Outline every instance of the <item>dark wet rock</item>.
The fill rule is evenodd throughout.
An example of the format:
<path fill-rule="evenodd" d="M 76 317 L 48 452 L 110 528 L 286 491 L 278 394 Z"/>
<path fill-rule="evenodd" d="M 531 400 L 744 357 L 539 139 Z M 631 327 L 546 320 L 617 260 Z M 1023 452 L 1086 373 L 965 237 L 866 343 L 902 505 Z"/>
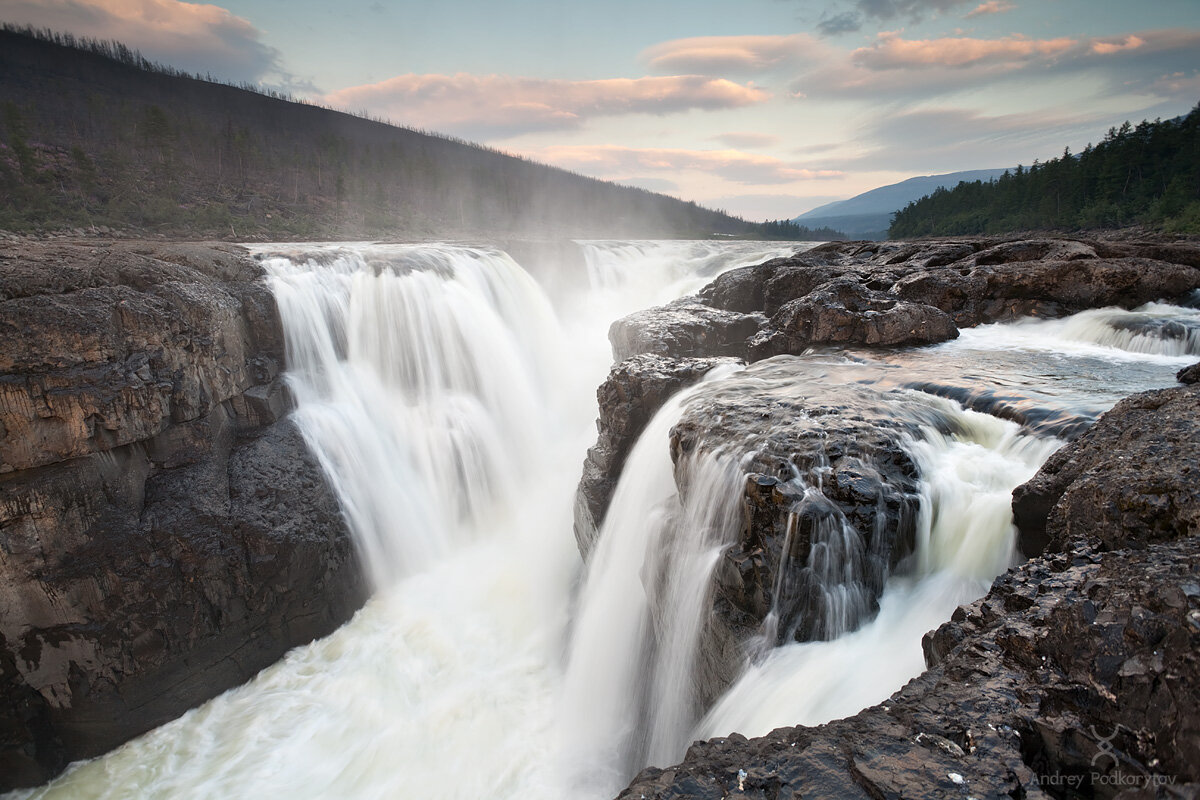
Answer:
<path fill-rule="evenodd" d="M 599 434 L 597 442 L 588 452 L 584 463 L 582 479 L 575 500 L 575 535 L 580 551 L 586 561 L 626 459 L 638 437 L 654 415 L 673 394 L 699 380 L 719 363 L 733 363 L 733 359 L 674 359 L 652 354 L 642 354 L 616 364 L 597 392 L 600 414 L 597 424 Z"/>
<path fill-rule="evenodd" d="M 884 293 L 871 289 L 852 278 L 842 277 L 826 283 L 798 299 L 787 302 L 771 318 L 768 332 L 759 333 L 748 345 L 751 360 L 787 353 L 799 353 L 813 346 L 837 345 L 896 346 L 931 344 L 956 338 L 959 332 L 949 315 L 929 305 L 899 301 Z"/>
<path fill-rule="evenodd" d="M 0 325 L 6 344 L 0 365 L 0 657 L 0 789 L 43 782 L 73 760 L 104 752 L 249 678 L 292 647 L 332 631 L 362 605 L 366 590 L 337 501 L 286 414 L 291 402 L 279 379 L 284 349 L 277 312 L 258 267 L 240 247 L 128 243 L 87 246 L 26 243 L 0 254 Z"/>
<path fill-rule="evenodd" d="M 1048 548 L 1062 552 L 1081 539 L 1105 549 L 1122 549 L 1200 532 L 1200 424 L 1200 386 L 1192 385 L 1143 393 L 1124 399 L 1075 442 L 1054 454 L 1033 479 L 1014 491 L 1014 518 L 1020 532 L 1020 547 L 1028 554 L 1037 554 Z"/>
<path fill-rule="evenodd" d="M 678 766 L 643 769 L 620 798 L 827 797 L 959 798 L 963 797 L 1098 798 L 1200 797 L 1200 592 L 1200 527 L 1193 479 L 1200 450 L 1194 386 L 1143 393 L 1127 399 L 1102 418 L 1090 432 L 1059 452 L 1025 488 L 1049 493 L 1048 551 L 999 577 L 985 598 L 956 610 L 951 620 L 923 638 L 927 670 L 882 704 L 819 727 L 781 728 L 753 740 L 737 735 L 695 743 Z M 1114 496 L 1108 503 L 1095 488 L 1103 483 Z M 1151 485 L 1156 470 L 1164 482 Z"/>
<path fill-rule="evenodd" d="M 1014 240 L 981 239 L 969 241 L 830 243 L 791 257 L 733 270 L 718 277 L 694 297 L 629 316 L 614 325 L 610 336 L 619 359 L 642 351 L 679 356 L 730 355 L 754 360 L 782 353 L 799 353 L 812 346 L 901 346 L 927 344 L 955 337 L 956 328 L 1029 316 L 1056 317 L 1096 307 L 1115 305 L 1130 308 L 1155 299 L 1178 299 L 1200 286 L 1200 249 L 1199 245 L 1054 239 Z"/>
<path fill-rule="evenodd" d="M 988 263 L 961 263 L 934 270 L 916 272 L 898 281 L 894 288 L 895 295 L 910 301 L 927 303 L 949 313 L 960 327 L 1030 316 L 1054 317 L 1102 306 L 1134 307 L 1153 300 L 1175 298 L 1194 288 L 1200 280 L 1200 272 L 1189 266 L 1133 257 L 1118 260 L 1077 257 L 1070 260 L 1058 260 Z"/>
<path fill-rule="evenodd" d="M 830 638 L 855 627 L 874 610 L 888 572 L 913 549 L 918 472 L 902 443 L 905 436 L 916 434 L 918 414 L 935 423 L 927 406 L 884 400 L 875 388 L 822 381 L 821 367 L 789 359 L 760 363 L 721 382 L 719 390 L 691 401 L 671 433 L 670 447 L 682 495 L 689 489 L 677 471 L 684 455 L 703 450 L 733 454 L 747 475 L 744 497 L 744 525 L 737 540 L 726 552 L 716 575 L 714 606 L 741 642 L 763 633 L 762 623 L 774 607 L 780 620 L 772 644 Z M 854 564 L 854 578 L 847 584 L 840 570 L 822 569 L 825 561 Z M 856 598 L 857 602 L 841 610 L 830 607 L 827 592 Z M 851 548 L 842 552 L 846 531 Z"/>
<path fill-rule="evenodd" d="M 683 358 L 694 356 L 719 356 L 741 354 L 746 350 L 746 340 L 760 329 L 766 319 L 760 314 L 746 314 L 715 308 L 685 299 L 665 306 L 634 314 L 616 321 L 610 328 L 609 337 L 613 345 L 615 360 L 621 361 L 637 354 L 648 353 Z"/>
<path fill-rule="evenodd" d="M 744 474 L 741 523 L 714 570 L 710 599 L 712 609 L 700 638 L 692 681 L 703 708 L 716 699 L 740 673 L 748 652 L 789 642 L 830 639 L 858 627 L 875 613 L 886 579 L 913 550 L 919 501 L 917 469 L 904 445 L 905 437 L 916 434 L 919 424 L 950 425 L 925 404 L 884 397 L 877 387 L 846 385 L 839 379 L 825 380 L 825 365 L 785 358 L 757 363 L 691 398 L 669 436 L 676 484 L 683 506 L 689 506 L 689 465 L 703 452 L 734 458 Z"/>
<path fill-rule="evenodd" d="M 1177 374 L 1177 379 L 1180 383 L 1187 384 L 1193 384 L 1200 383 L 1200 362 L 1180 370 Z"/>
<path fill-rule="evenodd" d="M 1200 748 L 1200 661 L 1195 655 L 1200 644 L 1200 596 L 1195 576 L 1200 568 L 1200 539 L 1193 536 L 1137 551 L 1103 554 L 1085 550 L 1033 560 L 999 578 L 986 598 L 956 611 L 953 619 L 925 638 L 928 670 L 882 704 L 823 726 L 782 728 L 752 740 L 736 734 L 694 744 L 678 766 L 644 769 L 619 798 L 813 798 L 1115 797 L 1123 791 L 1169 786 L 1181 797 L 1195 796 L 1200 778 L 1196 755 Z"/>

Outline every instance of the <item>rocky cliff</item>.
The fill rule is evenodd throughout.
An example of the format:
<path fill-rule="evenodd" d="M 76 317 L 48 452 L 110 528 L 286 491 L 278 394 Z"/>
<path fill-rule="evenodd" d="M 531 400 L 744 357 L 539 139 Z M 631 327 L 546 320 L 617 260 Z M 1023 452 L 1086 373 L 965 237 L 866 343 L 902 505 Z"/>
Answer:
<path fill-rule="evenodd" d="M 1018 507 L 1037 496 L 1038 514 L 1027 514 L 1022 533 L 1047 543 L 1043 554 L 998 578 L 986 597 L 961 609 L 923 642 L 928 670 L 880 705 L 819 727 L 781 728 L 755 740 L 736 735 L 694 744 L 678 766 L 645 769 L 620 796 L 624 800 L 659 798 L 986 798 L 1180 798 L 1200 796 L 1200 570 L 1200 529 L 1194 476 L 1200 465 L 1200 386 L 1193 385 L 1137 395 L 1118 405 L 1074 443 L 1061 450 L 1032 481 L 1016 492 Z M 1140 433 L 1158 431 L 1147 444 Z"/>
<path fill-rule="evenodd" d="M 124 243 L 23 243 L 0 250 L 0 550 L 0 789 L 42 782 L 73 760 L 95 756 L 247 679 L 292 647 L 334 630 L 362 604 L 366 590 L 337 501 L 286 414 L 290 401 L 279 377 L 285 353 L 277 312 L 258 266 L 243 249 L 231 246 Z"/>
<path fill-rule="evenodd" d="M 1130 398 L 1054 459 L 1016 498 L 1024 548 L 1043 555 L 1000 579 L 987 598 L 960 613 L 925 643 L 930 670 L 885 705 L 817 729 L 783 729 L 757 741 L 736 737 L 696 744 L 677 768 L 645 770 L 621 797 L 848 797 L 1069 796 L 1038 781 L 1089 780 L 1080 796 L 1113 796 L 1118 775 L 1139 774 L 1143 790 L 1161 773 L 1180 783 L 1197 779 L 1173 748 L 1195 746 L 1194 713 L 1182 695 L 1198 685 L 1194 584 L 1197 525 L 1193 463 L 1200 448 L 1192 388 Z M 957 338 L 959 328 L 1024 316 L 1056 317 L 1107 304 L 1131 307 L 1159 298 L 1182 298 L 1200 286 L 1200 248 L 1190 244 L 1048 240 L 830 244 L 799 255 L 725 273 L 695 296 L 619 320 L 609 331 L 618 363 L 601 389 L 600 439 L 588 458 L 578 496 L 577 539 L 590 544 L 620 472 L 620 461 L 668 394 L 661 376 L 670 376 L 670 390 L 698 381 L 714 357 L 751 361 L 741 392 L 693 405 L 671 432 L 680 490 L 679 453 L 745 442 L 744 527 L 716 570 L 711 631 L 746 642 L 774 607 L 782 619 L 776 641 L 827 638 L 820 577 L 802 568 L 821 528 L 846 524 L 855 534 L 860 614 L 870 614 L 888 570 L 909 552 L 915 469 L 899 442 L 915 419 L 878 406 L 864 386 L 824 387 L 819 373 L 775 396 L 767 386 L 776 358 L 824 347 L 902 347 Z M 1088 429 L 1090 418 L 1024 419 L 1019 409 L 984 408 L 1072 440 Z M 1120 757 L 1093 775 L 1089 761 L 1118 723 L 1125 734 Z M 824 488 L 819 497 L 797 494 L 795 476 Z M 728 665 L 704 665 L 708 677 L 731 674 Z M 1111 625 L 1097 635 L 1086 626 L 1096 617 Z M 987 398 L 964 398 L 973 407 Z"/>

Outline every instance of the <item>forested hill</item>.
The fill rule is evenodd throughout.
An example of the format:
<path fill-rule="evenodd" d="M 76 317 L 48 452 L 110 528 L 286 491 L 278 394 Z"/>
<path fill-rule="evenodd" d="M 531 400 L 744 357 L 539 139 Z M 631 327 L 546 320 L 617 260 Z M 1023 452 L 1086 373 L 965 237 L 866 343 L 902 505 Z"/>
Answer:
<path fill-rule="evenodd" d="M 585 237 L 763 235 L 763 227 L 674 198 L 588 178 L 461 142 L 189 76 L 151 63 L 120 45 L 10 29 L 0 31 L 0 228 L 14 231 L 111 226 L 178 236 L 274 239 L 316 238 L 337 239 L 505 234 Z"/>
<path fill-rule="evenodd" d="M 1069 230 L 1114 228 L 1141 225 L 1176 233 L 1200 233 L 1200 104 L 1186 116 L 1166 121 L 1144 122 L 1134 127 L 1128 122 L 1110 130 L 1101 142 L 1074 156 L 1067 151 L 1059 158 L 1010 172 L 993 181 L 961 183 L 952 189 L 940 189 L 897 212 L 888 232 L 891 239 L 921 236 L 988 234 L 1027 230 Z"/>

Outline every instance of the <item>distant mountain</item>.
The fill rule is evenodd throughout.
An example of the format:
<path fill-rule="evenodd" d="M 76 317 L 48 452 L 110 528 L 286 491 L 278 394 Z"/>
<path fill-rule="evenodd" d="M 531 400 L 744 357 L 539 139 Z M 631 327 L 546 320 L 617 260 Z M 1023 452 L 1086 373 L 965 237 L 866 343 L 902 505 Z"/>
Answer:
<path fill-rule="evenodd" d="M 590 237 L 765 236 L 765 227 L 657 193 L 593 179 L 443 136 L 431 135 L 257 91 L 205 80 L 149 62 L 122 44 L 4 26 L 0 31 L 0 228 L 16 231 L 108 227 L 186 237 L 228 237 L 259 240 L 460 237 L 503 235 Z"/>
<path fill-rule="evenodd" d="M 792 221 L 810 227 L 829 227 L 857 238 L 885 238 L 892 215 L 912 202 L 931 193 L 939 188 L 951 188 L 963 181 L 989 180 L 1000 177 L 1006 168 L 963 171 L 937 175 L 915 177 L 898 183 L 877 188 L 848 199 L 827 204 L 795 217 Z"/>

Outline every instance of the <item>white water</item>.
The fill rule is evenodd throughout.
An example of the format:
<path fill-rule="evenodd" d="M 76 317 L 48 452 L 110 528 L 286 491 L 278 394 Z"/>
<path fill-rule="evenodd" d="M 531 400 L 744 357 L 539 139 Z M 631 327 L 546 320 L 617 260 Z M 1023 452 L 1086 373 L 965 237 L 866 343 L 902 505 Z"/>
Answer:
<path fill-rule="evenodd" d="M 702 384 L 673 396 L 653 418 L 629 456 L 607 513 L 580 597 L 563 696 L 562 735 L 572 782 L 590 796 L 608 794 L 641 765 L 674 755 L 697 718 L 690 682 L 711 570 L 740 517 L 741 475 L 732 459 L 712 455 L 682 467 L 694 487 L 687 503 L 681 504 L 676 490 L 675 469 L 665 444 L 687 401 L 702 388 Z M 731 370 L 718 367 L 707 379 L 718 379 Z M 664 619 L 652 619 L 653 608 L 666 609 Z M 655 598 L 646 587 L 661 587 L 663 598 Z"/>
<path fill-rule="evenodd" d="M 917 522 L 916 573 L 892 578 L 885 589 L 878 615 L 861 629 L 831 641 L 792 644 L 775 649 L 748 670 L 703 720 L 696 733 L 698 739 L 735 732 L 749 736 L 762 735 L 781 725 L 820 724 L 884 700 L 924 668 L 921 635 L 946 621 L 957 606 L 983 595 L 993 578 L 1014 563 L 1016 552 L 1010 507 L 1012 489 L 1031 478 L 1043 461 L 1063 442 L 1054 439 L 1024 435 L 1017 424 L 963 409 L 956 404 L 930 397 L 927 401 L 955 423 L 956 433 L 948 436 L 926 427 L 921 439 L 908 442 L 908 450 L 921 471 L 922 497 Z"/>
<path fill-rule="evenodd" d="M 740 481 L 730 462 L 717 456 L 690 466 L 693 492 L 678 500 L 666 451 L 666 431 L 685 396 L 660 413 L 631 457 L 570 621 L 577 557 L 571 532 L 571 503 L 584 450 L 594 439 L 594 392 L 609 366 L 606 326 L 617 316 L 698 289 L 722 269 L 787 253 L 792 247 L 673 242 L 586 245 L 592 288 L 552 312 L 539 289 L 505 254 L 447 245 L 301 248 L 269 265 L 286 323 L 298 422 L 336 488 L 379 592 L 349 624 L 320 642 L 298 649 L 248 683 L 96 761 L 75 766 L 56 782 L 18 797 L 553 798 L 612 795 L 642 762 L 677 759 L 699 714 L 690 681 L 709 572 L 731 527 Z M 697 729 L 721 733 L 737 713 L 742 732 L 753 732 L 776 709 L 786 724 L 830 719 L 877 701 L 921 669 L 919 637 L 986 589 L 987 580 L 1013 558 L 1006 493 L 1043 459 L 1054 443 L 1021 435 L 1014 424 L 956 411 L 963 419 L 955 438 L 924 437 L 910 448 L 931 476 L 917 576 L 891 579 L 876 620 L 833 642 L 781 648 L 756 665 Z M 993 327 L 928 353 L 978 364 L 995 341 L 1028 353 L 1112 364 L 1122 376 L 1134 358 L 1101 341 L 1078 345 L 1056 331 L 1026 334 L 1020 325 Z M 1101 408 L 1121 394 L 1169 382 L 1169 370 L 1191 360 L 1163 354 L 1125 385 L 1101 376 Z M 670 614 L 651 619 L 645 586 L 662 587 Z M 1084 381 L 1066 395 L 1091 398 L 1094 388 Z M 671 543 L 669 557 L 649 542 Z"/>

